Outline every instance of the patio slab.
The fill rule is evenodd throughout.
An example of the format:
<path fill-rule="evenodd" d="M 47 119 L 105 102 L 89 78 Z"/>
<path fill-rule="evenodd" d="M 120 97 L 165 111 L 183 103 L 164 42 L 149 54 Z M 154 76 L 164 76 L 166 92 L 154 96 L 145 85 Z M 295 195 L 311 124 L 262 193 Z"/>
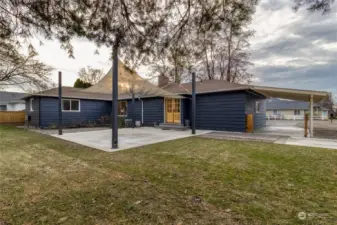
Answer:
<path fill-rule="evenodd" d="M 293 145 L 310 147 L 314 147 L 330 149 L 337 149 L 337 139 L 308 138 L 294 136 L 276 135 L 274 133 L 270 134 L 264 133 L 251 133 L 229 132 L 211 132 L 206 134 L 200 135 L 200 137 L 205 138 L 221 139 L 222 140 L 254 141 L 271 143 L 280 144 Z M 283 133 L 278 133 L 281 134 Z"/>
<path fill-rule="evenodd" d="M 292 137 L 285 141 L 285 144 L 292 145 L 302 146 L 313 147 L 323 148 L 330 149 L 337 149 L 337 140 L 335 139 L 330 139 L 312 138 L 302 138 Z"/>
<path fill-rule="evenodd" d="M 254 133 L 246 133 L 236 132 L 218 131 L 214 131 L 206 134 L 200 135 L 200 137 L 207 138 L 217 139 L 226 140 L 235 140 L 254 141 L 272 143 L 273 143 L 280 140 L 285 138 L 285 139 L 289 138 L 287 136 L 273 135 L 269 135 Z"/>
<path fill-rule="evenodd" d="M 166 130 L 162 130 L 157 128 L 149 127 L 143 127 L 139 128 L 127 128 L 119 129 L 119 149 L 111 149 L 111 129 L 89 131 L 72 133 L 66 133 L 60 136 L 56 134 L 49 134 L 52 136 L 76 143 L 105 151 L 110 152 L 132 148 L 171 140 L 193 136 L 195 136 L 191 134 L 191 130 L 183 131 Z M 195 135 L 199 135 L 209 133 L 210 131 L 201 130 L 197 130 Z"/>

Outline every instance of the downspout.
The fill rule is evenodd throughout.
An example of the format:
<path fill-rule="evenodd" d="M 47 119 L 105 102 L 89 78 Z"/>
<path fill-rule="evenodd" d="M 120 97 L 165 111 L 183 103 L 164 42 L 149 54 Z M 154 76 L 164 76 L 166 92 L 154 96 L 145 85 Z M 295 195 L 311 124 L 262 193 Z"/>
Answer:
<path fill-rule="evenodd" d="M 37 98 L 39 99 L 38 103 L 39 101 L 39 111 L 38 109 L 39 113 L 39 119 L 38 124 L 39 122 L 38 127 L 40 127 L 40 129 L 42 129 L 41 122 L 41 97 Z"/>
<path fill-rule="evenodd" d="M 144 112 L 143 107 L 143 100 L 141 100 L 138 96 L 138 98 L 141 102 L 141 122 L 142 126 L 144 122 L 143 120 L 143 116 Z"/>

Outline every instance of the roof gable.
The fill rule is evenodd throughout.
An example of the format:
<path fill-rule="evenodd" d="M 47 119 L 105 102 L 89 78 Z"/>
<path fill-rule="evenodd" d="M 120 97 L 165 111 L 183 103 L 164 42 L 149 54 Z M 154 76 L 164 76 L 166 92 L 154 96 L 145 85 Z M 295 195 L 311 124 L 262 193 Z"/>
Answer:
<path fill-rule="evenodd" d="M 119 63 L 118 92 L 118 99 L 131 99 L 132 95 L 130 90 L 133 88 L 135 96 L 140 98 L 151 97 L 162 97 L 183 98 L 183 97 L 174 93 L 169 92 L 153 84 L 140 76 L 134 71 L 125 66 L 120 60 Z M 62 94 L 63 98 L 76 98 L 83 99 L 106 100 L 112 101 L 112 68 L 97 84 L 96 84 L 86 89 L 82 89 L 70 87 L 62 87 Z M 35 96 L 58 97 L 58 88 L 54 88 L 34 94 L 24 97 Z"/>
<path fill-rule="evenodd" d="M 136 96 L 140 97 L 157 96 L 165 97 L 166 96 L 170 96 L 172 97 L 177 95 L 173 93 L 163 89 L 152 83 L 142 77 L 135 71 L 127 67 L 123 62 L 119 61 L 118 66 L 118 92 L 119 96 L 131 96 L 131 92 L 132 88 Z M 82 91 L 84 92 L 91 93 L 102 93 L 111 95 L 112 91 L 112 67 L 107 74 L 96 84 Z"/>

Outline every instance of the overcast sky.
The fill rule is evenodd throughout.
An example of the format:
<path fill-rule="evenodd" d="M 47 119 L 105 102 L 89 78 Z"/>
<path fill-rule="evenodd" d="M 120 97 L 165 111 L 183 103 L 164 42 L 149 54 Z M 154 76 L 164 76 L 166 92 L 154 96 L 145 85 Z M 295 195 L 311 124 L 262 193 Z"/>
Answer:
<path fill-rule="evenodd" d="M 304 89 L 323 90 L 333 92 L 337 97 L 337 4 L 333 5 L 333 9 L 329 15 L 322 15 L 319 13 L 310 14 L 306 11 L 302 10 L 296 13 L 292 9 L 292 0 L 262 0 L 258 6 L 251 25 L 256 32 L 254 38 L 251 39 L 252 62 L 256 65 L 251 70 L 255 75 L 254 83 L 262 85 L 281 87 Z M 90 66 L 108 71 L 111 65 L 108 59 L 110 54 L 109 49 L 103 48 L 99 49 L 100 55 L 94 55 L 96 46 L 84 40 L 76 40 L 73 42 L 75 55 L 75 59 L 70 59 L 65 51 L 60 48 L 60 44 L 56 41 L 43 41 L 44 45 L 40 46 L 38 40 L 34 40 L 33 44 L 39 54 L 39 59 L 55 68 L 53 75 L 53 80 L 57 82 L 57 71 L 60 70 L 64 73 L 64 85 L 72 86 L 77 77 L 77 72 L 81 67 Z M 138 71 L 143 77 L 149 75 L 146 68 L 139 68 Z"/>
<path fill-rule="evenodd" d="M 321 13 L 308 14 L 304 9 L 296 13 L 292 9 L 292 4 L 290 0 L 263 0 L 259 5 L 255 14 L 252 25 L 256 32 L 255 36 L 252 40 L 252 60 L 255 65 L 253 71 L 256 78 L 256 83 L 265 85 L 304 89 L 323 90 L 332 92 L 337 96 L 337 4 L 334 4 L 331 12 L 327 15 L 321 15 Z"/>

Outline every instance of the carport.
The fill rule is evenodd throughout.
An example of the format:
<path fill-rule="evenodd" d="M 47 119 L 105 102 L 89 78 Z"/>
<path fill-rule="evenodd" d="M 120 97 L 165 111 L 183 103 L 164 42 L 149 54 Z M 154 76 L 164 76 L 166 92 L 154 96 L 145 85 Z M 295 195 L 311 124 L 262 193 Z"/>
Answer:
<path fill-rule="evenodd" d="M 310 137 L 313 138 L 314 134 L 314 121 L 313 117 L 314 111 L 313 109 L 314 103 L 319 102 L 327 98 L 328 96 L 328 92 L 319 91 L 305 90 L 296 89 L 280 88 L 271 87 L 257 86 L 251 86 L 251 89 L 269 98 L 273 97 L 276 98 L 288 99 L 292 100 L 303 101 L 308 101 L 310 106 L 309 105 L 310 111 L 309 125 L 310 131 Z"/>

